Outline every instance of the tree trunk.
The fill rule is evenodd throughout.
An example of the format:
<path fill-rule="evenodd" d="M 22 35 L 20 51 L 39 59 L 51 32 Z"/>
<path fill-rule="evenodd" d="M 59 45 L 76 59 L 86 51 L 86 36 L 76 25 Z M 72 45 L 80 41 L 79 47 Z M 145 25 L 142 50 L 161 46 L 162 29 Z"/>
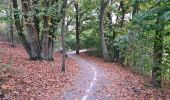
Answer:
<path fill-rule="evenodd" d="M 54 38 L 52 34 L 52 38 L 49 38 L 48 49 L 49 47 L 48 52 L 48 59 L 49 61 L 53 61 L 55 59 L 53 58 L 54 52 Z"/>
<path fill-rule="evenodd" d="M 76 13 L 76 54 L 80 55 L 79 54 L 80 44 L 80 40 L 79 37 L 80 39 L 79 32 L 79 13 L 78 2 L 77 2 L 74 0 L 74 2 Z"/>
<path fill-rule="evenodd" d="M 58 29 L 54 28 L 54 24 L 55 26 L 54 21 L 52 17 L 51 20 L 50 20 L 52 25 L 49 26 L 49 40 L 48 47 L 49 45 L 48 49 L 49 48 L 48 56 L 48 60 L 53 61 L 54 60 L 53 56 L 54 52 L 54 44 L 55 34 L 54 36 L 55 30 L 56 30 Z"/>
<path fill-rule="evenodd" d="M 110 56 L 109 58 L 108 52 L 105 41 L 104 32 L 104 20 L 105 10 L 107 6 L 107 5 L 109 2 L 109 0 L 107 0 L 105 3 L 104 0 L 102 0 L 100 4 L 100 9 L 99 22 L 100 38 L 101 46 L 103 57 L 105 61 L 110 61 Z"/>
<path fill-rule="evenodd" d="M 29 11 L 31 11 L 31 7 L 30 0 L 21 0 L 22 4 L 22 8 L 24 15 L 26 27 L 28 34 L 27 32 L 28 37 L 28 41 L 31 48 L 31 54 L 30 59 L 35 60 L 40 59 L 40 45 L 38 39 L 38 34 L 34 23 L 33 16 L 28 15 Z"/>
<path fill-rule="evenodd" d="M 42 19 L 43 19 L 43 24 L 44 26 L 43 27 L 41 41 L 41 52 L 40 56 L 41 54 L 41 59 L 46 60 L 48 60 L 48 56 L 49 50 L 48 46 L 49 40 L 49 24 L 48 26 L 49 17 L 46 15 L 44 15 Z M 44 0 L 43 5 L 43 6 L 45 9 L 44 13 L 46 14 L 47 13 L 48 5 L 49 7 L 49 2 L 46 0 Z"/>
<path fill-rule="evenodd" d="M 119 4 L 118 12 L 121 13 L 121 17 L 118 16 L 120 15 L 117 15 L 116 21 L 117 25 L 121 26 L 119 27 L 123 27 L 123 26 L 125 15 L 124 1 L 120 1 L 120 6 Z"/>
<path fill-rule="evenodd" d="M 120 27 L 124 27 L 123 26 L 125 15 L 124 2 L 122 0 L 120 3 L 121 9 L 122 11 L 120 12 L 122 12 L 120 24 Z"/>
<path fill-rule="evenodd" d="M 65 20 L 66 12 L 67 0 L 64 0 L 63 4 L 63 8 L 61 9 L 63 9 L 62 13 L 63 11 L 62 25 L 61 33 L 62 43 L 62 70 L 61 71 L 65 72 L 65 33 L 64 35 L 65 31 Z"/>
<path fill-rule="evenodd" d="M 48 20 L 48 16 L 44 16 L 43 19 L 44 23 L 44 27 L 42 35 L 42 37 L 41 42 L 42 40 L 41 47 L 41 58 L 45 60 L 48 60 L 49 46 L 48 47 L 49 39 L 49 31 Z"/>
<path fill-rule="evenodd" d="M 18 34 L 20 38 L 23 45 L 27 52 L 30 57 L 30 59 L 35 60 L 41 59 L 42 60 L 53 60 L 54 48 L 54 38 L 55 28 L 54 30 L 56 23 L 58 23 L 60 21 L 60 17 L 58 18 L 56 22 L 51 22 L 52 24 L 50 27 L 49 22 L 52 18 L 48 16 L 43 16 L 44 25 L 44 29 L 42 32 L 41 39 L 40 41 L 40 36 L 39 31 L 40 33 L 39 24 L 40 20 L 37 16 L 36 18 L 36 14 L 32 15 L 29 15 L 30 11 L 34 10 L 37 14 L 38 13 L 38 9 L 34 8 L 38 3 L 38 0 L 21 0 L 22 6 L 22 10 L 25 22 L 24 24 L 25 24 L 27 32 L 27 39 L 23 33 L 23 28 L 18 11 L 19 10 L 14 10 L 14 15 L 16 28 L 18 32 Z M 44 3 L 43 8 L 44 6 L 46 10 L 45 12 L 46 14 L 49 6 L 49 2 L 48 0 L 44 0 Z M 18 8 L 17 0 L 13 0 L 13 6 L 15 9 L 19 9 Z M 59 2 L 58 1 L 53 1 L 55 0 L 51 1 L 53 4 Z M 54 31 L 49 31 L 52 30 Z M 41 40 L 41 45 L 40 43 Z"/>
<path fill-rule="evenodd" d="M 13 25 L 11 23 L 10 26 L 11 30 L 10 28 L 11 38 L 11 46 L 14 47 L 15 46 L 14 43 L 14 38 Z"/>
<path fill-rule="evenodd" d="M 13 8 L 17 10 L 14 10 L 14 16 L 16 29 L 19 36 L 20 40 L 26 51 L 29 56 L 31 55 L 31 51 L 30 53 L 31 48 L 29 44 L 26 39 L 25 34 L 24 36 L 23 32 L 22 21 L 21 23 L 19 13 L 18 9 L 19 11 L 18 6 L 17 0 L 12 0 L 13 2 Z"/>
<path fill-rule="evenodd" d="M 33 10 L 35 11 L 34 18 L 34 23 L 37 31 L 38 37 L 38 41 L 40 42 L 40 29 L 39 25 L 40 23 L 40 19 L 36 16 L 39 12 L 39 11 L 36 7 L 38 3 L 38 0 L 32 0 L 33 4 Z M 39 44 L 40 44 L 41 43 L 39 43 Z"/>
<path fill-rule="evenodd" d="M 11 21 L 10 25 L 10 29 L 11 39 L 11 46 L 14 47 L 14 34 L 13 27 L 13 23 Z M 13 8 L 11 2 L 10 4 L 10 8 L 9 6 L 10 10 L 10 19 L 13 20 Z"/>

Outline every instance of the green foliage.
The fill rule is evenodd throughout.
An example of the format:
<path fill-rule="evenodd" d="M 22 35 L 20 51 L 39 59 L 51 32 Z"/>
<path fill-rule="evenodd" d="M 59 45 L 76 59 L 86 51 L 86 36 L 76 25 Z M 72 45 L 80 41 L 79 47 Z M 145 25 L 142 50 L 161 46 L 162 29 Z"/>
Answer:
<path fill-rule="evenodd" d="M 11 7 L 7 6 L 6 5 L 4 2 L 0 1 L 0 22 L 6 22 L 10 23 L 12 21 L 10 12 L 10 8 Z"/>
<path fill-rule="evenodd" d="M 89 54 L 94 56 L 101 57 L 101 53 L 100 49 L 101 51 L 100 44 L 100 40 L 98 34 L 97 32 L 96 34 L 96 32 L 92 30 L 87 30 L 89 31 L 85 31 L 84 34 L 81 35 L 81 45 L 82 49 L 88 49 L 89 51 L 88 52 Z"/>
<path fill-rule="evenodd" d="M 73 35 L 68 35 L 70 36 L 66 37 L 66 46 L 67 50 L 75 50 L 76 48 L 76 42 L 75 35 L 71 34 Z"/>
<path fill-rule="evenodd" d="M 104 18 L 104 28 L 106 44 L 110 54 L 114 59 L 115 53 L 114 55 L 115 51 L 119 54 L 119 59 L 124 58 L 123 64 L 129 66 L 133 69 L 138 71 L 144 74 L 150 74 L 153 66 L 153 60 L 154 36 L 156 31 L 160 32 L 164 38 L 164 50 L 162 68 L 162 72 L 165 78 L 170 78 L 170 36 L 169 38 L 170 31 L 170 4 L 169 0 L 123 0 L 125 12 L 125 15 L 128 14 L 130 15 L 133 11 L 135 6 L 139 5 L 139 11 L 135 13 L 133 17 L 127 20 L 123 20 L 123 26 L 120 26 L 120 22 L 122 14 L 123 14 L 121 10 L 119 10 L 119 4 L 121 0 L 112 0 L 107 7 Z M 81 49 L 89 49 L 93 50 L 93 54 L 97 55 L 101 54 L 100 50 L 101 50 L 100 46 L 99 33 L 99 10 L 100 0 L 75 0 L 79 7 L 79 13 L 78 11 L 80 24 L 79 30 L 80 32 L 80 41 Z M 35 16 L 39 18 L 40 22 L 40 33 L 44 29 L 43 24 L 42 17 L 47 16 L 53 19 L 54 24 L 55 22 L 55 33 L 56 37 L 60 35 L 60 22 L 62 18 L 63 9 L 62 8 L 63 1 L 59 0 L 49 1 L 49 5 L 44 4 L 44 0 L 38 0 L 38 3 L 32 6 L 33 10 L 28 13 L 29 16 Z M 70 4 L 67 9 L 66 21 L 70 23 L 66 27 L 68 28 L 66 38 L 67 49 L 76 50 L 75 27 L 75 10 L 73 2 L 69 1 Z M 3 0 L 0 0 L 0 22 L 13 23 L 12 14 L 11 12 L 10 6 L 5 6 Z M 114 13 L 114 17 L 119 17 L 117 20 L 112 22 L 111 28 L 108 17 L 107 13 Z M 22 14 L 20 9 L 18 10 L 13 9 L 14 13 L 20 14 L 20 18 L 22 18 Z M 56 41 L 58 48 L 59 46 L 60 40 L 59 39 Z"/>
<path fill-rule="evenodd" d="M 169 36 L 165 38 L 164 45 L 164 49 L 163 62 L 163 70 L 164 78 L 167 79 L 167 78 L 170 79 L 170 37 Z"/>
<path fill-rule="evenodd" d="M 99 40 L 98 33 L 96 33 L 92 30 L 87 30 L 89 31 L 85 31 L 84 34 L 81 35 L 81 39 L 82 43 L 81 41 L 82 47 L 91 49 L 98 48 L 99 42 Z"/>
<path fill-rule="evenodd" d="M 124 28 L 128 28 L 129 30 L 128 34 L 127 39 L 124 39 L 118 38 L 119 41 L 116 41 L 116 45 L 117 45 L 120 51 L 120 56 L 121 56 L 125 57 L 125 61 L 124 63 L 132 67 L 132 69 L 138 70 L 138 71 L 143 73 L 144 74 L 150 74 L 153 67 L 153 46 L 155 31 L 161 32 L 165 38 L 164 39 L 164 47 L 163 66 L 161 66 L 161 70 L 165 79 L 167 79 L 170 77 L 169 70 L 169 66 L 170 62 L 169 61 L 169 57 L 170 57 L 168 53 L 170 49 L 169 46 L 169 40 L 167 36 L 168 36 L 170 27 L 169 26 L 169 11 L 166 9 L 169 9 L 169 3 L 164 1 L 156 0 L 158 1 L 145 1 L 141 3 L 141 9 L 138 14 L 136 14 L 132 20 L 128 25 L 128 27 L 124 27 Z M 126 47 L 126 49 L 125 49 L 121 47 Z M 126 41 L 124 42 L 119 42 L 121 41 Z M 156 21 L 159 20 L 159 22 Z"/>

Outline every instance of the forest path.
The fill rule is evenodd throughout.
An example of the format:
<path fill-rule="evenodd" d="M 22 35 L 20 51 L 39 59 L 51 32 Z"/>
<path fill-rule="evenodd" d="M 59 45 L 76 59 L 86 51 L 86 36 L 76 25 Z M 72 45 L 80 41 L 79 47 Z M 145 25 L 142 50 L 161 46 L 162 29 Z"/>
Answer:
<path fill-rule="evenodd" d="M 107 95 L 101 92 L 103 91 L 105 86 L 112 83 L 111 82 L 111 81 L 106 78 L 108 77 L 106 73 L 106 72 L 100 69 L 95 62 L 89 60 L 83 57 L 77 55 L 73 52 L 68 54 L 68 57 L 75 60 L 75 62 L 79 64 L 80 68 L 80 72 L 76 79 L 75 80 L 75 86 L 70 89 L 64 93 L 64 99 L 67 100 L 114 100 L 114 97 L 111 95 Z"/>
<path fill-rule="evenodd" d="M 81 55 L 76 55 L 75 52 L 70 52 L 72 53 L 68 53 L 68 59 L 72 59 L 77 63 L 79 64 L 79 68 L 80 70 L 77 77 L 73 80 L 75 83 L 73 86 L 64 92 L 64 99 L 62 100 L 170 100 L 170 98 L 165 91 L 165 93 L 164 93 L 159 90 L 154 88 L 147 85 L 145 84 L 149 83 L 141 75 L 133 73 L 132 71 L 127 68 L 124 68 L 119 65 L 115 63 L 108 63 L 103 60 L 103 59 L 92 56 L 90 56 L 86 53 L 83 52 L 79 54 Z"/>
<path fill-rule="evenodd" d="M 82 53 L 78 56 L 73 52 L 68 54 L 68 58 L 66 62 L 66 73 L 61 73 L 61 60 L 62 56 L 60 52 L 56 52 L 54 56 L 55 60 L 54 62 L 42 61 L 34 61 L 28 60 L 28 57 L 25 51 L 21 46 L 17 46 L 13 49 L 8 43 L 0 42 L 0 69 L 3 69 L 3 77 L 0 77 L 0 79 L 7 79 L 9 80 L 2 84 L 0 82 L 0 89 L 12 91 L 7 93 L 5 97 L 10 100 L 12 99 L 19 100 L 170 100 L 170 95 L 169 88 L 156 89 L 148 85 L 148 80 L 143 79 L 143 76 L 132 73 L 132 72 L 128 67 L 124 68 L 114 63 L 107 63 L 101 58 L 90 56 L 86 53 Z"/>

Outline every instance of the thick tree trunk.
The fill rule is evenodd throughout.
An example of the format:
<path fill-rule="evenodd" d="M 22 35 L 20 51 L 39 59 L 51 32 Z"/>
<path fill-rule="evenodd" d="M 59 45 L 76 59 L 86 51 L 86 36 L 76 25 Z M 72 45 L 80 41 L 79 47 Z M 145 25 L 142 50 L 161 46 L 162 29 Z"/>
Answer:
<path fill-rule="evenodd" d="M 48 51 L 49 49 L 48 54 L 48 59 L 49 61 L 53 61 L 54 60 L 53 56 L 54 52 L 54 38 L 52 34 L 52 38 L 49 38 L 49 40 L 48 49 L 49 47 Z"/>
<path fill-rule="evenodd" d="M 79 13 L 78 2 L 74 1 L 74 3 L 76 11 L 76 54 L 80 55 L 79 54 L 80 44 L 80 40 L 79 37 L 80 39 L 79 32 Z"/>
<path fill-rule="evenodd" d="M 54 37 L 55 27 L 54 22 L 50 22 L 52 23 L 52 26 L 49 25 L 49 16 L 45 16 L 43 17 L 44 25 L 44 31 L 42 32 L 41 43 L 40 45 L 40 36 L 39 31 L 40 33 L 39 24 L 39 19 L 34 15 L 29 15 L 29 12 L 33 10 L 37 12 L 35 13 L 38 13 L 37 9 L 32 6 L 31 4 L 32 2 L 34 6 L 38 4 L 38 0 L 32 0 L 34 1 L 28 0 L 21 0 L 22 6 L 22 11 L 24 15 L 25 23 L 24 23 L 26 27 L 27 33 L 27 40 L 23 32 L 23 27 L 21 21 L 19 17 L 18 10 L 13 10 L 15 11 L 14 14 L 16 28 L 18 32 L 18 34 L 20 38 L 23 45 L 27 52 L 30 57 L 30 59 L 35 60 L 41 59 L 44 60 L 53 60 L 54 48 Z M 47 10 L 49 6 L 49 2 L 48 0 L 44 0 L 44 7 L 46 7 L 46 9 L 45 13 L 47 13 Z M 15 9 L 19 9 L 18 8 L 17 0 L 13 0 L 13 6 Z M 49 30 L 53 30 L 52 32 Z M 58 23 L 58 22 L 59 21 L 55 22 Z"/>
<path fill-rule="evenodd" d="M 105 42 L 104 31 L 104 26 L 103 28 L 104 24 L 104 20 L 105 10 L 109 1 L 110 0 L 107 0 L 105 3 L 104 0 L 101 0 L 100 9 L 99 22 L 100 37 L 101 46 L 103 57 L 105 60 L 106 61 L 110 61 L 110 56 L 109 58 L 107 47 Z"/>
<path fill-rule="evenodd" d="M 48 47 L 49 45 L 48 49 L 49 47 L 48 60 L 53 61 L 54 60 L 53 56 L 54 52 L 54 44 L 55 34 L 54 36 L 55 30 L 56 30 L 58 29 L 54 28 L 54 24 L 55 26 L 54 21 L 52 17 L 51 20 L 50 20 L 52 25 L 49 26 L 49 40 Z"/>
<path fill-rule="evenodd" d="M 44 29 L 42 33 L 41 44 L 41 58 L 45 60 L 50 60 L 50 61 L 54 60 L 53 56 L 54 52 L 54 34 L 55 30 L 54 29 L 54 25 L 53 18 L 52 18 L 48 16 L 44 16 L 43 19 L 44 24 L 44 28 L 42 29 Z M 47 10 L 49 7 L 50 2 L 47 0 L 44 1 L 44 6 L 46 9 L 45 13 L 49 12 Z M 48 23 L 50 22 L 51 24 Z"/>
<path fill-rule="evenodd" d="M 17 10 L 14 10 L 14 16 L 16 29 L 19 36 L 20 40 L 26 51 L 29 56 L 31 55 L 31 51 L 30 53 L 31 48 L 29 44 L 26 39 L 25 34 L 24 36 L 23 31 L 22 22 L 20 20 L 19 14 L 18 9 L 19 11 L 18 6 L 17 0 L 12 0 L 13 2 L 13 8 Z"/>
<path fill-rule="evenodd" d="M 42 38 L 41 42 L 42 40 L 41 47 L 41 58 L 45 60 L 48 60 L 49 46 L 48 47 L 49 39 L 49 31 L 48 20 L 48 16 L 44 16 L 43 18 L 44 24 L 44 29 L 42 34 Z"/>
<path fill-rule="evenodd" d="M 31 54 L 30 59 L 35 60 L 40 59 L 40 44 L 39 44 L 37 31 L 34 23 L 33 16 L 28 15 L 29 11 L 31 11 L 31 7 L 30 0 L 21 0 L 22 4 L 22 8 L 24 15 L 26 27 L 28 34 L 27 32 L 28 37 L 28 41 L 31 48 Z"/>

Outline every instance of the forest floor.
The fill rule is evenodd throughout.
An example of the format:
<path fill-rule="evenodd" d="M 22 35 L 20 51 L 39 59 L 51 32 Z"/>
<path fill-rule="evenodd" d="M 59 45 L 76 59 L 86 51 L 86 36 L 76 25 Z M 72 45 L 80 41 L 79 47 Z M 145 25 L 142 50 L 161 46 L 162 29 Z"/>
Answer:
<path fill-rule="evenodd" d="M 73 80 L 79 71 L 79 66 L 71 59 L 67 59 L 66 62 L 66 72 L 64 73 L 61 72 L 61 54 L 57 52 L 55 54 L 55 60 L 54 62 L 42 61 L 33 61 L 29 60 L 27 55 L 23 48 L 21 46 L 17 46 L 13 48 L 9 45 L 9 43 L 4 42 L 0 42 L 0 100 L 3 98 L 6 100 L 63 100 L 62 97 L 63 92 L 65 91 L 74 85 Z"/>
<path fill-rule="evenodd" d="M 30 61 L 24 50 L 21 46 L 17 46 L 13 49 L 8 43 L 4 42 L 0 42 L 0 100 L 4 93 L 5 99 L 20 100 L 170 100 L 170 92 L 168 88 L 156 89 L 148 85 L 148 80 L 146 80 L 140 75 L 133 73 L 128 69 L 122 67 L 117 64 L 113 63 L 106 63 L 102 59 L 87 55 L 86 53 L 81 53 L 79 57 L 73 53 L 68 53 L 68 57 L 66 61 L 66 72 L 64 73 L 60 72 L 61 68 L 61 54 L 57 52 L 55 55 L 55 62 L 39 61 Z"/>

